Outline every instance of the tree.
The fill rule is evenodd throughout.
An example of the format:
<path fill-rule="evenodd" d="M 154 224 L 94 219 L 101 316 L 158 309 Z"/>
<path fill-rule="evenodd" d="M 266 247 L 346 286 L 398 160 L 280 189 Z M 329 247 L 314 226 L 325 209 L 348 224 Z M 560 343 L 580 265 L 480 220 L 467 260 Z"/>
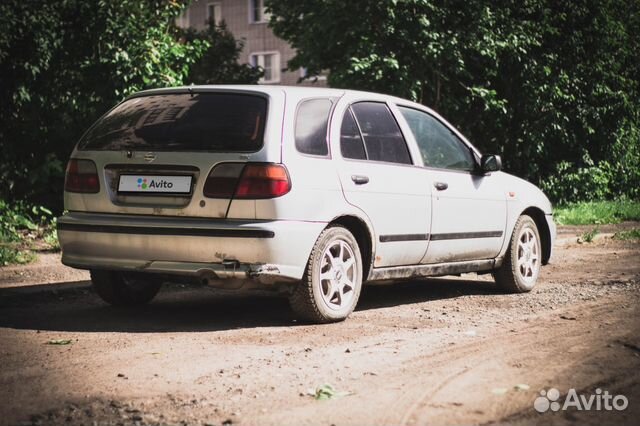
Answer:
<path fill-rule="evenodd" d="M 640 155 L 620 157 L 628 145 L 638 153 L 640 128 L 640 58 L 640 3 L 633 0 L 580 0 L 569 2 L 546 0 L 407 0 L 345 1 L 335 0 L 279 0 L 268 2 L 273 31 L 292 44 L 298 53 L 289 64 L 290 68 L 306 67 L 311 75 L 328 69 L 330 86 L 383 92 L 410 98 L 436 109 L 449 119 L 483 150 L 503 154 L 507 170 L 538 182 L 593 167 L 615 166 L 608 174 L 606 196 L 615 196 L 620 189 L 633 196 L 632 185 L 640 187 Z M 635 170 L 636 181 L 621 183 L 614 170 L 621 161 L 626 169 Z"/>
<path fill-rule="evenodd" d="M 197 31 L 193 29 L 187 29 L 184 33 L 184 39 L 189 43 L 199 40 L 206 41 L 209 46 L 200 58 L 191 66 L 189 74 L 185 79 L 185 83 L 202 84 L 256 84 L 263 74 L 261 70 L 248 64 L 240 64 L 238 61 L 240 54 L 244 47 L 244 43 L 235 39 L 223 22 L 217 26 L 214 21 L 210 20 L 207 29 L 203 31 Z"/>
<path fill-rule="evenodd" d="M 81 134 L 93 121 L 128 94 L 146 88 L 181 84 L 191 65 L 206 47 L 206 42 L 196 40 L 188 43 L 179 41 L 172 22 L 187 2 L 183 0 L 110 1 L 104 0 L 62 0 L 44 3 L 36 0 L 8 0 L 0 3 L 0 99 L 0 145 L 3 155 L 0 165 L 0 197 L 9 198 L 35 197 L 60 207 L 61 182 L 63 164 Z"/>

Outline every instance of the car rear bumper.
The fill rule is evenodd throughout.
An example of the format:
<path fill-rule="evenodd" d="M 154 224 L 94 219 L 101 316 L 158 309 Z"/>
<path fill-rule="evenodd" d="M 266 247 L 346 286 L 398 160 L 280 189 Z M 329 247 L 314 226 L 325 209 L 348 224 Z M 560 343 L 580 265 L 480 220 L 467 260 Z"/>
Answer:
<path fill-rule="evenodd" d="M 66 265 L 82 269 L 101 269 L 130 270 L 194 276 L 204 279 L 253 279 L 265 283 L 298 280 L 302 278 L 311 249 L 326 223 L 281 220 L 277 221 L 243 221 L 212 219 L 88 213 L 71 212 L 58 219 L 58 235 L 62 251 L 62 262 Z"/>

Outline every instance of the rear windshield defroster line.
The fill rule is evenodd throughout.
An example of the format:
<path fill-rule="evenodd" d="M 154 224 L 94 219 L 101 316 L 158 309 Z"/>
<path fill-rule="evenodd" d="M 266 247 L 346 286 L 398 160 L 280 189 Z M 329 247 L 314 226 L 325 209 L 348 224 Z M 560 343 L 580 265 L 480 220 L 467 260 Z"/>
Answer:
<path fill-rule="evenodd" d="M 232 93 L 186 93 L 182 94 L 165 94 L 135 97 L 125 101 L 99 120 L 82 139 L 79 144 L 80 150 L 189 151 L 240 152 L 254 152 L 262 149 L 267 110 L 267 100 L 260 96 Z"/>

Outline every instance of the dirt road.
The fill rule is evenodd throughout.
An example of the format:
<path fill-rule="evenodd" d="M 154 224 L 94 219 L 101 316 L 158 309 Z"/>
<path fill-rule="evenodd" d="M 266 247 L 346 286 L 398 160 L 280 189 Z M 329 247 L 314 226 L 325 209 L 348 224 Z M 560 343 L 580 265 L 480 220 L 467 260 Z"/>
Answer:
<path fill-rule="evenodd" d="M 591 244 L 577 244 L 575 236 L 584 230 L 563 227 L 552 265 L 544 268 L 537 288 L 528 295 L 504 295 L 497 292 L 489 278 L 469 275 L 454 279 L 433 279 L 365 289 L 357 311 L 344 323 L 320 326 L 297 324 L 285 301 L 269 295 L 243 295 L 174 285 L 165 289 L 151 305 L 134 310 L 109 308 L 89 289 L 85 274 L 57 266 L 57 255 L 45 255 L 39 265 L 0 269 L 0 424 L 104 424 L 381 425 L 464 424 L 636 424 L 640 411 L 640 243 L 613 241 L 606 233 L 617 229 L 609 227 Z M 542 390 L 559 389 L 561 403 L 572 387 L 579 395 L 601 395 L 595 389 L 626 397 L 628 404 L 626 410 L 550 410 L 540 415 L 532 406 Z M 317 400 L 309 393 L 328 383 L 339 393 L 329 400 Z M 46 344 L 55 339 L 72 340 L 66 345 Z"/>

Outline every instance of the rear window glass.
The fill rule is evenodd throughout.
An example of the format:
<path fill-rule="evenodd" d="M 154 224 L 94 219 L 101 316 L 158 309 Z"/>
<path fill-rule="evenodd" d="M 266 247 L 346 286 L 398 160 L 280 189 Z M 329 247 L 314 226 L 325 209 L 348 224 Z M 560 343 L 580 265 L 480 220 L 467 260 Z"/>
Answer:
<path fill-rule="evenodd" d="M 267 107 L 267 100 L 262 97 L 250 95 L 218 93 L 185 93 L 156 95 L 133 98 L 126 101 L 115 108 L 95 124 L 80 142 L 79 148 L 86 150 L 142 150 L 165 151 L 204 151 L 249 152 L 257 151 L 262 147 Z"/>
<path fill-rule="evenodd" d="M 324 99 L 313 99 L 304 101 L 299 105 L 296 117 L 295 128 L 295 146 L 298 151 L 305 154 L 324 156 L 328 156 L 327 133 L 328 121 L 332 105 L 332 101 L 326 98 Z"/>

